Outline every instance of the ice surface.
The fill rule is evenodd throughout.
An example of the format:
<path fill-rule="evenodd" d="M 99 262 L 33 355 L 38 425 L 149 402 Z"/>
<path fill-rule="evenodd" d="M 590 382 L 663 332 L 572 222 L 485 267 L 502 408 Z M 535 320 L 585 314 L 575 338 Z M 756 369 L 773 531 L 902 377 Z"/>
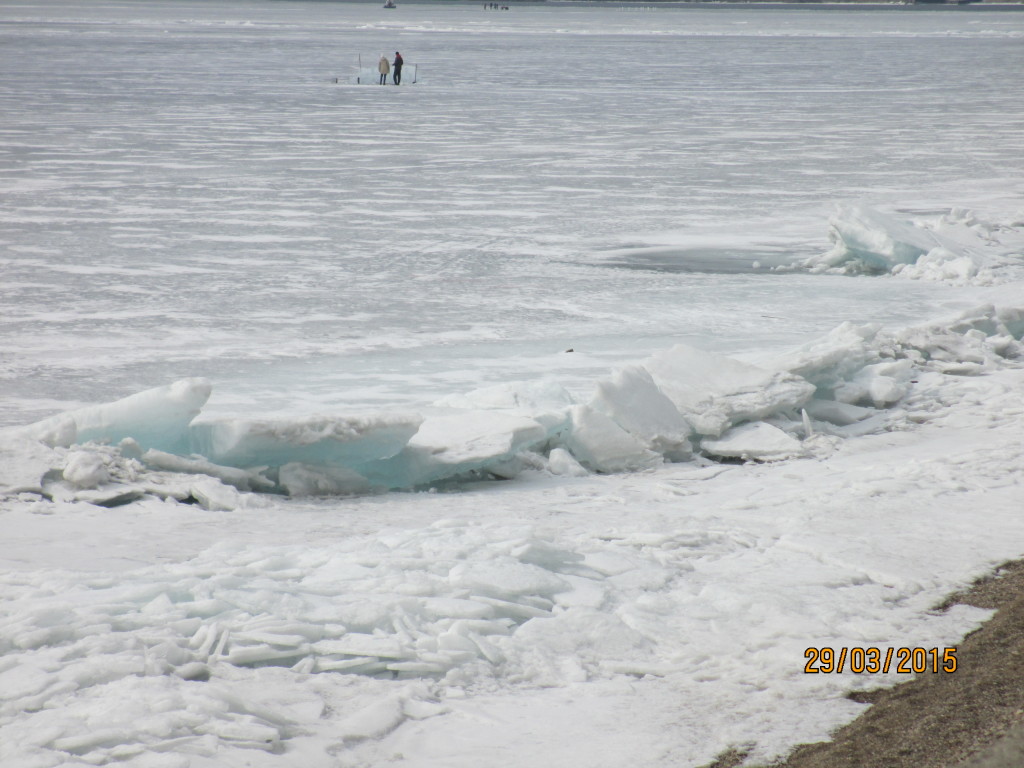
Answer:
<path fill-rule="evenodd" d="M 278 755 L 312 739 L 334 685 L 363 691 L 332 712 L 329 731 L 355 752 L 398 737 L 408 721 L 445 721 L 467 685 L 482 679 L 524 682 L 544 689 L 603 684 L 620 676 L 669 682 L 687 699 L 690 675 L 721 682 L 714 695 L 738 707 L 725 691 L 757 669 L 763 686 L 780 686 L 794 703 L 833 700 L 833 692 L 799 692 L 784 680 L 791 658 L 771 662 L 758 635 L 727 643 L 706 624 L 757 615 L 780 648 L 852 636 L 883 644 L 891 633 L 892 589 L 902 589 L 901 612 L 931 622 L 920 643 L 949 642 L 980 618 L 969 610 L 937 617 L 925 612 L 942 582 L 931 576 L 930 587 L 892 573 L 893 564 L 864 566 L 845 556 L 823 563 L 820 540 L 766 555 L 776 572 L 752 593 L 748 569 L 765 569 L 764 554 L 742 530 L 717 532 L 703 521 L 685 530 L 637 532 L 615 516 L 601 535 L 578 533 L 569 540 L 448 520 L 426 527 L 339 540 L 330 546 L 215 547 L 182 565 L 143 569 L 124 579 L 47 573 L 43 582 L 6 580 L 0 595 L 18 605 L 0 639 L 13 665 L 0 664 L 0 727 L 22 735 L 3 741 L 4 756 L 46 761 L 54 754 L 75 754 L 94 762 L 169 751 L 212 758 L 235 749 Z M 1016 372 L 1022 312 L 982 305 L 945 321 L 891 331 L 847 324 L 768 365 L 757 366 L 683 347 L 647 361 L 697 416 L 716 408 L 727 420 L 762 415 L 699 442 L 705 456 L 768 462 L 821 453 L 817 431 L 848 437 L 884 429 L 889 406 L 902 428 L 932 418 L 942 402 L 973 401 L 988 414 L 974 454 L 937 448 L 933 464 L 890 460 L 883 471 L 873 458 L 850 481 L 778 482 L 770 500 L 759 477 L 744 478 L 746 498 L 727 479 L 703 509 L 772 510 L 841 504 L 850 513 L 879 505 L 880 526 L 890 502 L 879 502 L 884 487 L 918 510 L 922 493 L 931 493 L 931 521 L 942 493 L 963 492 L 944 461 L 972 462 L 972 478 L 1017 463 L 1015 424 L 1021 413 L 1012 378 L 967 396 L 956 373 L 966 365 L 991 374 Z M 341 458 L 333 465 L 287 462 L 276 468 L 276 487 L 293 495 L 363 493 L 367 480 L 339 462 L 376 454 L 323 448 L 323 442 L 374 444 L 407 471 L 424 471 L 420 478 L 491 466 L 529 450 L 555 475 L 585 477 L 583 464 L 601 473 L 657 468 L 689 435 L 687 425 L 646 367 L 627 365 L 599 379 L 592 405 L 571 405 L 553 433 L 524 412 L 557 413 L 571 401 L 563 394 L 531 404 L 507 390 L 464 398 L 469 408 L 439 411 L 427 418 L 337 417 L 293 422 L 238 420 L 227 433 L 246 460 L 284 459 L 310 449 Z M 221 515 L 248 508 L 243 490 L 268 490 L 265 474 L 137 446 L 134 441 L 53 448 L 25 436 L 45 430 L 22 429 L 4 434 L 30 482 L 7 486 L 46 495 L 56 504 L 131 505 L 145 498 L 180 499 Z M 690 466 L 690 476 L 616 487 L 658 510 L 715 478 Z M 789 726 L 771 718 L 760 747 L 767 754 L 801 736 L 770 736 Z M 835 617 L 836 583 L 847 584 L 858 596 Z M 803 733 L 825 733 L 847 711 L 840 708 Z M 430 681 L 427 687 L 397 691 L 386 684 L 393 679 Z M 128 697 L 133 717 L 102 704 L 112 697 Z M 846 515 L 823 516 L 841 526 L 825 538 L 837 543 Z M 1005 509 L 1016 509 L 1017 488 L 1007 486 Z M 801 586 L 794 592 L 793 557 L 800 558 Z M 798 422 L 784 415 L 802 404 L 808 415 Z M 953 496 L 949 514 L 959 520 L 961 503 Z M 298 703 L 284 715 L 278 706 L 292 697 Z M 273 701 L 261 692 L 272 679 Z M 789 617 L 786 630 L 772 612 Z"/>
<path fill-rule="evenodd" d="M 42 477 L 61 461 L 55 451 L 38 441 L 21 437 L 16 438 L 8 431 L 0 431 L 0 494 L 14 496 L 24 492 L 33 493 L 42 493 Z"/>
<path fill-rule="evenodd" d="M 409 4 L 383 15 L 376 3 L 149 3 L 136 7 L 43 0 L 6 9 L 0 238 L 5 320 L 0 326 L 0 424 L 22 425 L 190 376 L 215 384 L 192 431 L 187 407 L 162 394 L 107 407 L 90 434 L 70 415 L 0 435 L 0 764 L 217 768 L 582 765 L 705 766 L 736 745 L 751 745 L 750 761 L 768 764 L 796 743 L 820 740 L 862 710 L 847 694 L 894 679 L 801 674 L 806 646 L 952 646 L 987 615 L 975 609 L 931 610 L 949 592 L 1021 552 L 1022 248 L 1020 99 L 999 75 L 1024 70 L 1023 15 L 991 11 L 638 8 L 528 5 L 500 15 L 469 5 Z M 415 88 L 349 87 L 354 51 L 389 51 L 396 39 L 430 76 Z M 623 74 L 652 59 L 688 76 L 643 89 Z M 835 223 L 839 264 L 824 264 L 829 210 Z M 569 91 L 557 78 L 588 63 Z"/>
<path fill-rule="evenodd" d="M 964 107 L 954 126 L 935 109 L 903 119 L 908 99 L 931 98 L 929 35 L 950 33 L 944 20 L 869 16 L 802 19 L 782 31 L 775 17 L 740 26 L 707 13 L 629 14 L 630 20 L 574 9 L 537 8 L 491 21 L 469 8 L 407 9 L 388 22 L 374 8 L 310 9 L 290 20 L 274 10 L 206 3 L 184 20 L 162 3 L 131 20 L 93 9 L 86 20 L 60 0 L 46 0 L 4 52 L 14 62 L 33 62 L 17 72 L 5 109 L 18 122 L 7 142 L 25 161 L 8 170 L 2 228 L 5 295 L 17 320 L 3 325 L 6 389 L 0 419 L 10 425 L 191 375 L 209 377 L 219 392 L 206 417 L 411 409 L 446 395 L 514 380 L 555 375 L 575 394 L 615 366 L 663 349 L 670 338 L 724 354 L 800 342 L 845 320 L 901 323 L 959 297 L 927 280 L 856 282 L 803 271 L 764 281 L 773 258 L 794 263 L 827 249 L 827 214 L 854 194 L 868 210 L 937 234 L 953 253 L 999 251 L 1021 211 L 1012 183 L 1022 138 L 992 104 L 1011 114 L 1016 104 L 976 63 L 998 50 L 1015 57 L 1014 21 L 976 36 L 958 19 L 955 51 L 947 51 L 947 96 Z M 346 86 L 356 54 L 400 31 L 430 78 L 415 88 Z M 708 89 L 673 88 L 656 95 L 630 87 L 620 75 L 668 36 L 686 37 L 685 64 Z M 763 23 L 777 80 L 710 54 L 752 39 L 734 33 Z M 878 83 L 891 71 L 883 44 L 894 36 L 909 41 L 904 55 L 919 57 L 899 89 L 872 91 L 872 109 L 836 94 L 864 94 L 861 78 Z M 582 255 L 636 249 L 637 243 L 675 248 L 650 269 L 595 265 Z M 560 99 L 550 74 L 596 57 L 602 61 L 576 102 Z M 481 41 L 491 50 L 516 49 L 517 65 L 492 74 L 478 60 Z M 829 86 L 783 66 L 793 55 L 787 46 L 804 46 Z M 121 43 L 141 34 L 165 41 L 142 66 Z M 91 141 L 73 153 L 61 133 L 72 112 Z M 52 50 L 53 38 L 30 20 L 63 25 L 77 46 Z M 108 187 L 105 205 L 71 191 L 99 177 Z M 867 76 L 850 30 L 877 47 Z M 686 130 L 666 133 L 662 119 L 638 125 L 635 114 L 687 120 Z M 50 66 L 83 73 L 76 88 L 52 78 Z M 761 114 L 758 125 L 732 129 L 738 113 Z M 604 115 L 604 132 L 596 138 L 586 123 L 593 114 Z M 625 28 L 633 38 L 622 49 L 605 43 Z M 314 53 L 296 57 L 292 48 L 304 34 Z M 278 41 L 256 62 L 250 52 L 272 37 Z M 221 46 L 215 53 L 200 50 L 213 29 Z M 691 257 L 702 260 L 701 274 L 681 272 Z M 238 108 L 223 115 L 225 88 Z M 180 191 L 185 176 L 195 181 L 190 198 Z M 639 197 L 630 180 L 648 185 Z"/>

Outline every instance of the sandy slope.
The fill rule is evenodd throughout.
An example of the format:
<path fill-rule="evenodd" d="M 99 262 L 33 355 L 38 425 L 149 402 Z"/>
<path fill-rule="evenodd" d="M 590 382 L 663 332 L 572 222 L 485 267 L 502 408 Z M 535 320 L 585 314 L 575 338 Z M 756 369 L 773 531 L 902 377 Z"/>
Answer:
<path fill-rule="evenodd" d="M 925 674 L 895 688 L 858 694 L 855 699 L 874 705 L 859 718 L 836 732 L 832 741 L 799 747 L 784 763 L 772 764 L 782 768 L 938 768 L 957 766 L 968 768 L 1011 768 L 1024 764 L 1024 665 L 1024 561 L 1009 562 L 965 591 L 952 596 L 943 607 L 959 603 L 997 610 L 993 618 L 958 644 L 959 667 L 954 674 Z M 724 757 L 716 765 L 723 768 L 731 762 Z"/>

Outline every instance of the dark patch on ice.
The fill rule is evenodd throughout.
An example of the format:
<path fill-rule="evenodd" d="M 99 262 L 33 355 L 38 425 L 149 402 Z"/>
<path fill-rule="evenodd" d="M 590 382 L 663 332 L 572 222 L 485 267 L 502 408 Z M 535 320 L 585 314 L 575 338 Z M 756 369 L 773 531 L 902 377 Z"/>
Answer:
<path fill-rule="evenodd" d="M 749 463 L 765 463 L 754 460 L 750 460 L 742 457 L 724 456 L 709 456 L 708 458 L 718 464 L 741 465 L 745 465 Z"/>
<path fill-rule="evenodd" d="M 793 263 L 797 258 L 791 253 L 785 253 L 775 250 L 740 250 L 733 248 L 687 248 L 670 246 L 666 247 L 647 247 L 631 249 L 619 248 L 594 263 L 600 266 L 637 270 L 672 273 L 701 273 L 724 274 L 759 273 L 772 274 L 773 268 Z"/>
<path fill-rule="evenodd" d="M 143 490 L 130 488 L 107 497 L 90 502 L 103 508 L 114 508 L 130 504 L 140 499 L 144 494 Z"/>

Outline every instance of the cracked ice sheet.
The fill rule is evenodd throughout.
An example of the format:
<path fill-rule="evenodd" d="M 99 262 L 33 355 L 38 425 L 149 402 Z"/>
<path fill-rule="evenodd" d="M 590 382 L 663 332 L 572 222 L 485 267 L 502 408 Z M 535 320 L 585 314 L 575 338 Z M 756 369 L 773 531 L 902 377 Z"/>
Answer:
<path fill-rule="evenodd" d="M 802 741 L 817 740 L 861 710 L 842 695 L 896 678 L 802 675 L 806 646 L 950 646 L 988 614 L 962 607 L 937 617 L 926 612 L 944 595 L 1004 559 L 1019 555 L 1024 371 L 1011 367 L 976 377 L 924 375 L 906 399 L 906 429 L 847 441 L 829 458 L 756 466 L 672 466 L 633 475 L 561 479 L 535 477 L 448 494 L 422 493 L 279 505 L 217 515 L 156 501 L 108 510 L 68 504 L 46 516 L 44 503 L 14 503 L 4 515 L 2 629 L 6 705 L 0 714 L 0 739 L 11 760 L 57 756 L 56 748 L 143 765 L 159 752 L 189 756 L 195 767 L 273 764 L 283 754 L 309 765 L 523 765 L 560 765 L 573 754 L 588 765 L 621 765 L 625 754 L 648 766 L 701 765 L 731 745 L 754 744 L 754 756 L 771 757 Z M 401 680 L 344 673 L 348 660 L 370 672 L 395 664 Z M 187 681 L 190 664 L 208 664 L 209 682 Z M 124 700 L 133 716 L 109 705 Z"/>

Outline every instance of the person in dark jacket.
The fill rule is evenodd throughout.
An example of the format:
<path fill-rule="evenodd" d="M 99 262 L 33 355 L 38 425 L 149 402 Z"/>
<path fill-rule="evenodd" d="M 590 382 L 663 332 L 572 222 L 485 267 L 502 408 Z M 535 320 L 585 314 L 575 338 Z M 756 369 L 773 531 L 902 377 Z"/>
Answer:
<path fill-rule="evenodd" d="M 393 82 L 395 85 L 399 85 L 401 80 L 401 73 L 404 62 L 400 53 L 396 51 L 393 66 Z"/>

